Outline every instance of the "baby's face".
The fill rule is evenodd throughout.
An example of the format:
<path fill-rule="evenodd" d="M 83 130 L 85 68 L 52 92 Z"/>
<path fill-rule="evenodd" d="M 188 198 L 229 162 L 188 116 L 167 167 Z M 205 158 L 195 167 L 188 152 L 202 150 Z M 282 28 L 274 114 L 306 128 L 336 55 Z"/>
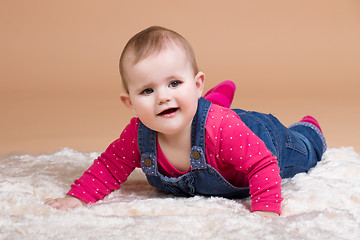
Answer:
<path fill-rule="evenodd" d="M 197 109 L 198 100 L 201 96 L 204 83 L 204 74 L 200 72 L 195 76 L 190 63 L 183 49 L 175 45 L 171 45 L 156 55 L 152 55 L 144 59 L 132 66 L 127 65 L 127 84 L 129 91 L 129 102 L 127 103 L 123 100 L 140 119 L 142 123 L 151 129 L 164 134 L 174 134 L 179 133 L 185 129 L 191 128 L 191 123 Z"/>

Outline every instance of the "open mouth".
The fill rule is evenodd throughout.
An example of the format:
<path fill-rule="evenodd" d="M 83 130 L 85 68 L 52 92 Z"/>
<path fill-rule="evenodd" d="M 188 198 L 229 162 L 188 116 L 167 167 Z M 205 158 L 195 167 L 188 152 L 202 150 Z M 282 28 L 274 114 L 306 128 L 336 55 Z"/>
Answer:
<path fill-rule="evenodd" d="M 178 112 L 176 111 L 180 108 L 171 108 L 167 109 L 158 114 L 160 116 L 165 116 L 173 114 L 173 113 Z"/>

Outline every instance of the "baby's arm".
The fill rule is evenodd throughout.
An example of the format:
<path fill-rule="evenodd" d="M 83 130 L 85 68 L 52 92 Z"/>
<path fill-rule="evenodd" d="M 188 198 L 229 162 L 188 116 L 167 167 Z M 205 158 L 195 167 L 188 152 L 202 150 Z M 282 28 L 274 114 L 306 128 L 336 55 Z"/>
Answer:
<path fill-rule="evenodd" d="M 66 209 L 73 208 L 84 205 L 88 203 L 93 203 L 102 199 L 113 191 L 120 188 L 120 184 L 122 184 L 136 167 L 141 167 L 140 162 L 140 155 L 137 144 L 137 128 L 139 120 L 134 118 L 128 126 L 124 130 L 118 140 L 114 141 L 100 157 L 96 159 L 92 165 L 80 178 L 75 181 L 65 198 L 47 199 L 45 203 L 46 204 L 58 209 Z"/>
<path fill-rule="evenodd" d="M 66 210 L 75 208 L 86 205 L 86 202 L 83 201 L 77 198 L 68 195 L 65 197 L 61 198 L 57 198 L 53 199 L 53 198 L 46 199 L 45 204 L 57 209 L 62 210 Z"/>
<path fill-rule="evenodd" d="M 229 114 L 222 121 L 222 127 L 220 133 L 220 158 L 224 161 L 233 166 L 233 171 L 238 172 L 238 176 L 244 176 L 244 181 L 242 184 L 248 184 L 250 191 L 252 202 L 251 211 L 259 215 L 266 216 L 274 215 L 275 216 L 280 214 L 281 202 L 281 178 L 279 174 L 279 170 L 276 159 L 266 147 L 263 141 L 256 136 L 240 119 Z"/>

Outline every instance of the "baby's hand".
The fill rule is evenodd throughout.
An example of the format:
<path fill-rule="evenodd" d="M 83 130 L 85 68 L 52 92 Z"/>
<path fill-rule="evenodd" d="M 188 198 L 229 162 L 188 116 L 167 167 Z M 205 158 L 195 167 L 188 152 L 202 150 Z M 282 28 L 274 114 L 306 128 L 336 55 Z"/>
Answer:
<path fill-rule="evenodd" d="M 279 214 L 275 212 L 267 211 L 256 211 L 252 212 L 264 218 L 274 218 L 279 216 Z"/>
<path fill-rule="evenodd" d="M 57 209 L 62 210 L 67 210 L 75 208 L 86 205 L 87 204 L 83 201 L 77 198 L 71 196 L 67 196 L 63 198 L 58 198 L 54 199 L 50 198 L 51 199 L 46 199 L 45 204 Z"/>

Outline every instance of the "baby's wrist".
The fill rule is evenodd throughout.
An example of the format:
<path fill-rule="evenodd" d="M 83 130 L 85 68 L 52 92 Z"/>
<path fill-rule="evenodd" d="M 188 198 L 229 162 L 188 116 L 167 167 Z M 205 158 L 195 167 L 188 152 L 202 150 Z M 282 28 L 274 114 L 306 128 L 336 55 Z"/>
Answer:
<path fill-rule="evenodd" d="M 88 205 L 87 204 L 86 202 L 78 198 L 71 195 L 66 195 L 65 198 L 69 198 L 72 199 L 77 200 L 84 206 Z"/>
<path fill-rule="evenodd" d="M 254 211 L 253 213 L 265 218 L 272 218 L 279 217 L 280 215 L 279 213 L 270 211 Z"/>

